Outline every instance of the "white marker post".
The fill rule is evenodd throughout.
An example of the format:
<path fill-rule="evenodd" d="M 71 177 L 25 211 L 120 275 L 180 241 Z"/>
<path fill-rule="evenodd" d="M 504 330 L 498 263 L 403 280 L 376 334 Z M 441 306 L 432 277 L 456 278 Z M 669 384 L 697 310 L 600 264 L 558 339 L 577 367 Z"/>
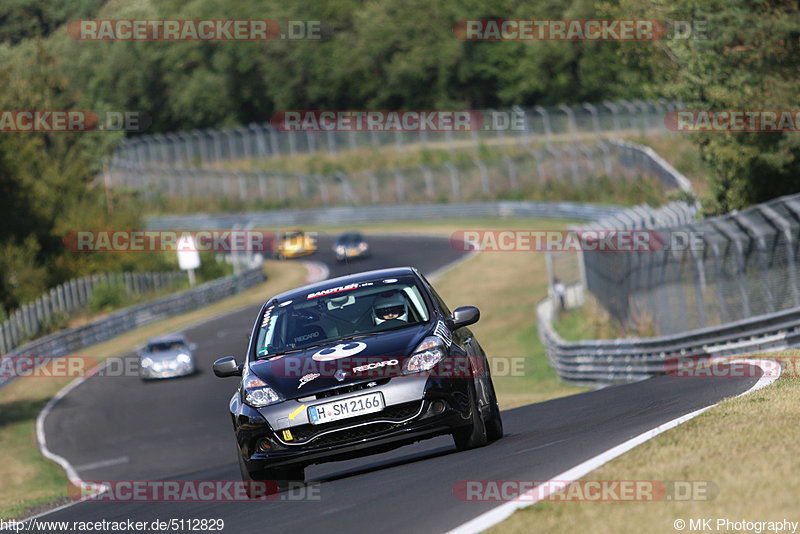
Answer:
<path fill-rule="evenodd" d="M 187 270 L 191 288 L 195 285 L 196 281 L 195 276 L 195 269 L 199 268 L 201 264 L 200 256 L 193 235 L 185 234 L 178 239 L 177 246 L 177 252 L 179 267 L 182 270 Z"/>

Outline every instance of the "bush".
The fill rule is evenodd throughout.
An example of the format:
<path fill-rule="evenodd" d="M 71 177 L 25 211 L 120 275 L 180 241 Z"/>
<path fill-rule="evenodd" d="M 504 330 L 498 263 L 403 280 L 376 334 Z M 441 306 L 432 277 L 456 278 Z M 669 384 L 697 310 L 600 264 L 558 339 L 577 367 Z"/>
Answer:
<path fill-rule="evenodd" d="M 41 334 L 49 334 L 67 327 L 69 322 L 69 315 L 62 310 L 54 310 L 51 316 L 45 316 L 39 329 Z"/>
<path fill-rule="evenodd" d="M 90 301 L 89 307 L 92 313 L 97 313 L 112 310 L 124 306 L 129 301 L 127 290 L 124 284 L 113 282 L 104 282 L 94 287 Z"/>
<path fill-rule="evenodd" d="M 198 284 L 231 275 L 234 272 L 232 266 L 224 262 L 217 261 L 216 255 L 212 252 L 204 252 L 200 254 L 201 260 L 201 266 L 196 270 Z"/>

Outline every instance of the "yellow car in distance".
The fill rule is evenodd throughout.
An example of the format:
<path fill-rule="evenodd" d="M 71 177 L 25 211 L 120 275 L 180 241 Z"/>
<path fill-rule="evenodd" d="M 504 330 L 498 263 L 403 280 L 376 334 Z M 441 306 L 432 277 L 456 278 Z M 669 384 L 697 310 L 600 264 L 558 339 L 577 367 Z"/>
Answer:
<path fill-rule="evenodd" d="M 317 237 L 316 232 L 305 232 L 299 229 L 291 229 L 278 234 L 274 251 L 274 255 L 278 259 L 294 258 L 312 254 L 317 251 Z"/>

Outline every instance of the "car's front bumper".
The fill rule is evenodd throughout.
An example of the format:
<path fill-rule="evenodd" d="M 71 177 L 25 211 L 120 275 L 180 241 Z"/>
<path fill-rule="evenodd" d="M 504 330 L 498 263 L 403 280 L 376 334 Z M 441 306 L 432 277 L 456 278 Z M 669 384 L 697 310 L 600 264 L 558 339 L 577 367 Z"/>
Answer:
<path fill-rule="evenodd" d="M 303 403 L 303 410 L 298 412 L 301 402 L 293 400 L 257 411 L 237 401 L 235 396 L 231 407 L 234 414 L 234 427 L 241 452 L 249 471 L 256 472 L 266 467 L 293 464 L 305 465 L 354 457 L 388 450 L 424 439 L 450 433 L 471 423 L 472 419 L 468 380 L 463 378 L 421 378 L 398 377 L 367 390 L 362 389 L 348 394 L 334 397 L 343 399 L 381 390 L 387 404 L 382 412 L 312 426 L 306 417 L 307 403 Z M 285 414 L 296 412 L 291 425 Z M 286 439 L 285 429 L 291 432 L 291 439 Z"/>
<path fill-rule="evenodd" d="M 345 460 L 356 457 L 390 450 L 407 444 L 441 435 L 452 433 L 454 429 L 464 425 L 463 419 L 457 414 L 451 412 L 443 416 L 438 416 L 430 420 L 412 423 L 400 428 L 351 442 L 347 442 L 321 447 L 277 450 L 267 453 L 256 452 L 246 461 L 249 470 L 260 470 L 266 467 L 280 466 L 299 463 L 307 465 L 325 461 Z"/>
<path fill-rule="evenodd" d="M 195 369 L 194 364 L 182 364 L 178 363 L 177 365 L 160 367 L 156 369 L 152 367 L 146 368 L 140 366 L 139 371 L 139 376 L 143 379 L 154 379 L 171 378 L 190 375 L 194 373 Z"/>
<path fill-rule="evenodd" d="M 352 259 L 365 258 L 370 256 L 369 249 L 363 250 L 359 248 L 355 247 L 351 247 L 344 250 L 334 250 L 336 257 L 337 261 L 343 261 L 347 259 Z"/>
<path fill-rule="evenodd" d="M 293 258 L 300 257 L 313 254 L 316 250 L 316 248 L 302 248 L 300 249 L 281 249 L 279 254 L 286 258 Z"/>

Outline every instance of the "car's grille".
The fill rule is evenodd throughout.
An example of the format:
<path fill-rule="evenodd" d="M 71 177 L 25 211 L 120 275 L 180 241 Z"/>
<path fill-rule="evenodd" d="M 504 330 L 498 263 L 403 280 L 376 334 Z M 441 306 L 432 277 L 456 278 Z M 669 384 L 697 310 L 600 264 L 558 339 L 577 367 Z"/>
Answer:
<path fill-rule="evenodd" d="M 321 447 L 334 445 L 351 442 L 381 434 L 404 426 L 404 423 L 377 423 L 370 425 L 366 425 L 349 429 L 343 430 L 322 436 L 313 442 L 315 446 Z"/>
<path fill-rule="evenodd" d="M 406 420 L 419 412 L 421 408 L 422 400 L 385 407 L 384 411 L 318 425 L 307 424 L 290 428 L 293 440 L 287 444 L 301 444 L 314 439 L 313 446 L 323 446 L 360 439 L 366 437 L 383 433 L 403 425 L 400 421 Z M 386 422 L 359 425 L 377 419 L 390 421 Z M 330 432 L 315 439 L 314 438 L 326 432 Z"/>
<path fill-rule="evenodd" d="M 379 379 L 371 380 L 359 383 L 346 385 L 341 387 L 321 392 L 316 394 L 317 401 L 318 400 L 337 395 L 349 393 L 383 385 L 389 382 L 390 378 Z"/>

